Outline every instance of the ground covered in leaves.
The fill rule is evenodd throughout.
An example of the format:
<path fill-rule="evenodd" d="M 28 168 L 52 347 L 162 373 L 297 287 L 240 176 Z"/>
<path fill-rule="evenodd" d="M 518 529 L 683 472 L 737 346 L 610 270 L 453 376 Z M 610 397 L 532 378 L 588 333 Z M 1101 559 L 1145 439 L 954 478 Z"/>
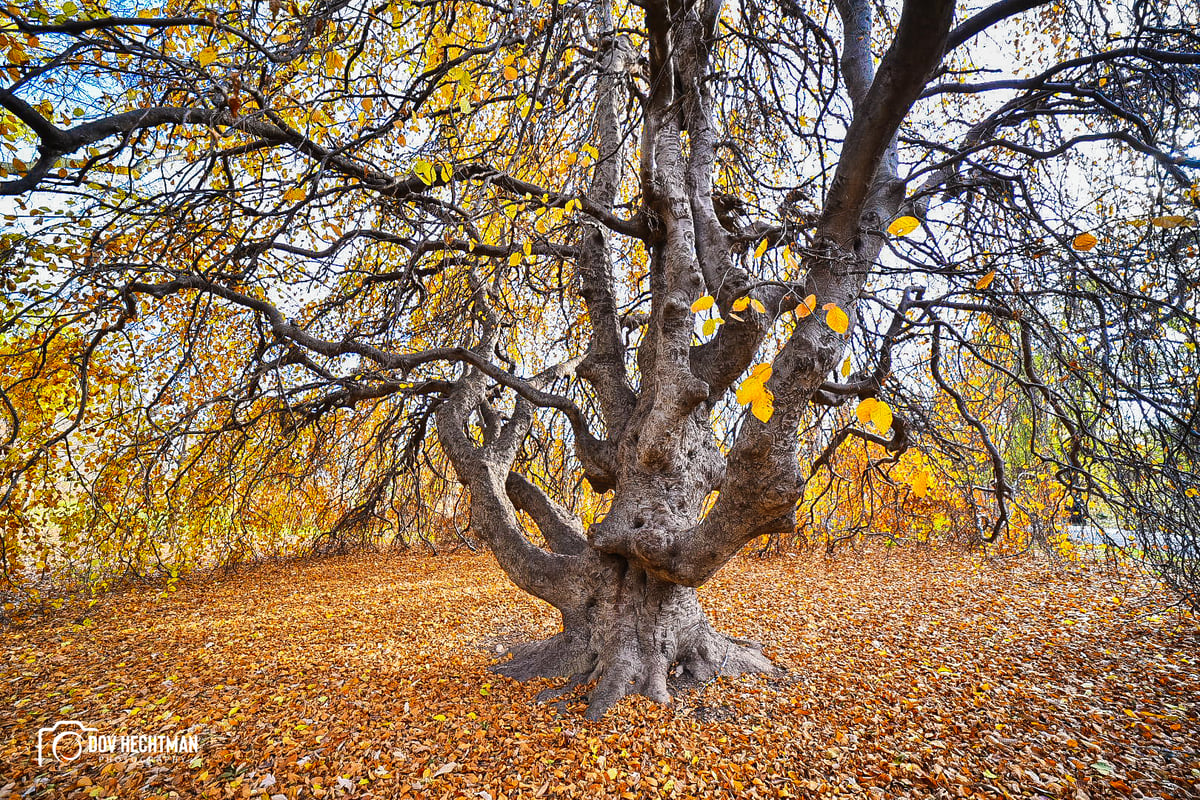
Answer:
<path fill-rule="evenodd" d="M 701 591 L 719 629 L 763 642 L 787 675 L 720 681 L 680 694 L 672 708 L 626 699 L 600 722 L 586 722 L 579 703 L 562 713 L 531 701 L 548 683 L 521 685 L 487 672 L 505 643 L 552 634 L 556 622 L 551 610 L 511 589 L 488 557 L 361 556 L 259 567 L 227 577 L 182 585 L 165 599 L 150 591 L 118 595 L 80 615 L 28 624 L 0 633 L 4 703 L 0 707 L 0 797 L 462 797 L 466 798 L 569 797 L 1117 797 L 1176 798 L 1200 796 L 1200 634 L 1195 620 L 1169 610 L 1136 579 L 1078 563 L 1058 566 L 1033 558 L 1001 562 L 938 553 L 888 550 L 861 554 L 739 559 Z M 69 765 L 37 765 L 37 730 L 64 718 L 81 721 L 105 734 L 199 733 L 200 755 L 104 758 L 87 753 Z"/>

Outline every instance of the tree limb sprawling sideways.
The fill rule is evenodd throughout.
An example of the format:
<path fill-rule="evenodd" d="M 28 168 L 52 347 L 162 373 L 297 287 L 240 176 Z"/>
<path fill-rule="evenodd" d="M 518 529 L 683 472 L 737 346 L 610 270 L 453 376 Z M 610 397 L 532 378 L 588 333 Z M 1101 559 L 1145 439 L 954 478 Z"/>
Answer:
<path fill-rule="evenodd" d="M 483 541 L 514 585 L 561 610 L 561 633 L 517 648 L 496 669 L 515 678 L 565 677 L 564 692 L 587 686 L 590 718 L 630 693 L 669 702 L 669 681 L 775 670 L 758 645 L 714 630 L 696 591 L 749 542 L 782 537 L 902 536 L 907 524 L 954 531 L 979 548 L 1028 528 L 1044 540 L 1069 520 L 1142 557 L 1195 606 L 1200 575 L 1200 317 L 1200 32 L 1192 0 L 956 3 L 949 0 L 265 0 L 137 5 L 118 0 L 32 0 L 0 7 L 0 283 L 0 528 L 6 584 L 30 593 L 55 558 L 81 578 L 178 570 L 265 552 L 291 536 L 331 549 L 371 532 L 447 524 L 465 541 Z"/>

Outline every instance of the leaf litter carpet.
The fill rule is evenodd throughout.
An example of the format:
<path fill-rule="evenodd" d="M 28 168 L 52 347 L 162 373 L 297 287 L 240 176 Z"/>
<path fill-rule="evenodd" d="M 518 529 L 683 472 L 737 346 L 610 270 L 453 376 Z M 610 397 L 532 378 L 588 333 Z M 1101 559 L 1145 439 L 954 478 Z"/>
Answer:
<path fill-rule="evenodd" d="M 808 555 L 737 559 L 700 592 L 718 628 L 760 642 L 787 674 L 721 680 L 679 693 L 670 708 L 628 698 L 599 722 L 586 722 L 579 702 L 560 711 L 532 700 L 550 681 L 521 685 L 486 670 L 506 644 L 554 633 L 553 610 L 511 588 L 488 556 L 371 555 L 265 565 L 183 585 L 165 598 L 147 589 L 116 595 L 91 609 L 1 631 L 4 698 L 0 709 L 0 797 L 161 798 L 540 798 L 841 797 L 1200 798 L 1200 635 L 1195 618 L 1163 607 L 1167 601 L 1134 576 L 1093 564 L 1055 565 L 1036 557 L 1000 562 L 928 551 L 877 550 L 826 559 Z M 69 764 L 37 763 L 37 731 L 60 720 L 77 720 L 104 734 L 199 734 L 199 754 L 81 755 Z"/>

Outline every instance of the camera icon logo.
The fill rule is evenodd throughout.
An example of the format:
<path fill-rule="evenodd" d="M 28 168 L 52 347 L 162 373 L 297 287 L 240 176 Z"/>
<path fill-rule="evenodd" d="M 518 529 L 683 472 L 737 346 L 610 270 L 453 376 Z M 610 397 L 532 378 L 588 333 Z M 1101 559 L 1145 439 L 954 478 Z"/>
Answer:
<path fill-rule="evenodd" d="M 38 765 L 41 766 L 50 761 L 56 761 L 61 764 L 68 764 L 79 758 L 85 751 L 86 735 L 95 733 L 99 729 L 88 727 L 79 721 L 66 720 L 57 722 L 52 726 L 38 729 Z"/>

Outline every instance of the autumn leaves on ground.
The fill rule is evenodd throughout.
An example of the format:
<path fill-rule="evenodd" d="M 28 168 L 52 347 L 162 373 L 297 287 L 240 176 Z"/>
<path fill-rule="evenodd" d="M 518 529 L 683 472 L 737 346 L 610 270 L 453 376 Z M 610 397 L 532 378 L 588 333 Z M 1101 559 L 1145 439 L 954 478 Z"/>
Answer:
<path fill-rule="evenodd" d="M 739 559 L 700 592 L 720 628 L 762 642 L 786 675 L 725 680 L 680 692 L 671 708 L 627 698 L 600 722 L 586 722 L 577 703 L 560 710 L 532 702 L 542 684 L 524 685 L 496 677 L 486 669 L 506 643 L 552 634 L 556 621 L 548 608 L 511 589 L 488 557 L 361 556 L 265 566 L 182 586 L 165 600 L 150 592 L 117 595 L 81 617 L 25 625 L 3 632 L 3 695 L 0 738 L 0 797 L 36 797 L 507 797 L 1116 797 L 1179 798 L 1200 796 L 1200 635 L 1195 620 L 1169 610 L 1135 578 L 1083 563 L 1055 565 L 1033 556 L 1009 562 L 888 549 L 830 560 L 808 555 Z M 110 759 L 86 754 L 68 766 L 37 764 L 37 730 L 64 718 L 82 721 L 104 734 L 199 733 L 201 754 Z"/>

